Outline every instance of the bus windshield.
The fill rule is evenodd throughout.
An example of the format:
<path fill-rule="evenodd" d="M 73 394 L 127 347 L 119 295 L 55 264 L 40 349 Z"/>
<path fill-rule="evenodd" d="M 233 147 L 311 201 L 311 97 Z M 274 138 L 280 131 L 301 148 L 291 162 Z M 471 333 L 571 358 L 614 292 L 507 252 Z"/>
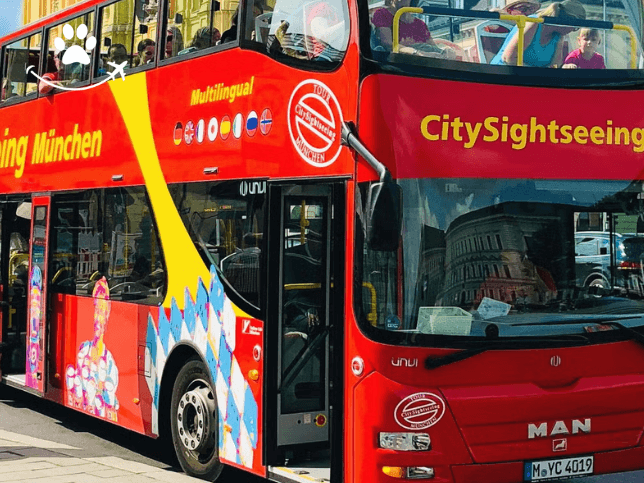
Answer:
<path fill-rule="evenodd" d="M 600 69 L 642 70 L 644 64 L 642 54 L 642 3 L 634 0 L 565 0 L 561 2 L 540 2 L 532 0 L 369 0 L 370 49 L 372 59 L 381 63 L 433 68 L 439 66 L 461 69 L 471 69 L 478 63 L 477 71 L 510 75 L 513 71 L 504 66 L 520 66 L 565 69 L 548 75 L 576 77 L 591 77 Z M 517 25 L 518 21 L 526 21 L 521 41 Z M 579 70 L 576 75 L 570 70 Z"/>
<path fill-rule="evenodd" d="M 356 242 L 357 257 L 356 314 L 367 329 L 386 338 L 387 331 L 459 337 L 546 337 L 597 332 L 615 322 L 628 327 L 644 325 L 644 185 L 641 181 L 488 179 L 422 179 L 398 179 L 403 193 L 403 229 L 398 249 L 389 252 L 371 249 L 362 230 L 357 229 Z M 370 183 L 362 183 L 357 208 L 358 227 L 366 226 L 362 200 L 366 200 Z M 408 337 L 407 343 L 424 338 Z"/>

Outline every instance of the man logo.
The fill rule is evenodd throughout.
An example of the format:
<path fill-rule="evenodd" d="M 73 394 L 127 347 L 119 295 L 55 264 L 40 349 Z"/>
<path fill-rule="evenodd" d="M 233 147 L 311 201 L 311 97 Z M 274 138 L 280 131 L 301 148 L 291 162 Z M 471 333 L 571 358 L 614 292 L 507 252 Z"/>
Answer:
<path fill-rule="evenodd" d="M 556 421 L 554 424 L 550 425 L 546 422 L 541 423 L 538 425 L 530 423 L 528 426 L 528 439 L 534 439 L 538 437 L 544 437 L 560 435 L 566 435 L 591 432 L 591 418 L 585 418 L 583 422 L 581 420 L 575 419 L 571 421 L 571 425 L 567 425 L 565 421 Z"/>

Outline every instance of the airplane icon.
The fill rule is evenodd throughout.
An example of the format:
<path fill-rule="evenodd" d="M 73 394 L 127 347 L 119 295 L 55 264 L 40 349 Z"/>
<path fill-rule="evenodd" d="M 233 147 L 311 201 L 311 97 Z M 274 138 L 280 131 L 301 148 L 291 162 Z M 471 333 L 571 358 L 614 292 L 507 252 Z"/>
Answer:
<path fill-rule="evenodd" d="M 120 75 L 123 81 L 125 81 L 125 74 L 124 69 L 128 62 L 129 61 L 125 61 L 119 64 L 118 64 L 108 61 L 107 63 L 109 66 L 114 68 L 115 70 L 107 74 L 110 78 L 110 80 L 115 80 L 117 75 Z"/>

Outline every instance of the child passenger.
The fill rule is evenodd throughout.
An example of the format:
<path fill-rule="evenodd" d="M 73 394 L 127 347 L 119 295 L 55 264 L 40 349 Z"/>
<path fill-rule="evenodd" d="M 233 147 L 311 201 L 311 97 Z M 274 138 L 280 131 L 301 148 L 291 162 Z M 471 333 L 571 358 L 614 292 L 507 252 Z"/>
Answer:
<path fill-rule="evenodd" d="M 574 69 L 578 68 L 583 69 L 606 69 L 603 56 L 596 51 L 601 42 L 600 30 L 587 28 L 582 28 L 577 39 L 579 48 L 571 52 L 564 61 L 562 68 Z"/>

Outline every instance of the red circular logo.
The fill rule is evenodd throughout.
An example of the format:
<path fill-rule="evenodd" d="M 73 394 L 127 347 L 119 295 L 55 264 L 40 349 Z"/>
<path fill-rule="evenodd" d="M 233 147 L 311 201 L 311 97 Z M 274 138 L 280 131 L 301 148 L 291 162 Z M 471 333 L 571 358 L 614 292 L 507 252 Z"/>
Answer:
<path fill-rule="evenodd" d="M 410 395 L 403 399 L 395 408 L 394 415 L 396 422 L 402 427 L 406 429 L 415 430 L 429 428 L 438 422 L 442 417 L 445 411 L 445 403 L 440 397 L 432 393 L 427 393 L 423 392 Z"/>
<path fill-rule="evenodd" d="M 324 84 L 316 80 L 311 79 L 302 82 L 295 88 L 289 100 L 288 113 L 288 126 L 291 139 L 296 150 L 307 163 L 317 167 L 327 167 L 337 159 L 341 149 L 341 139 L 342 115 L 339 103 L 333 92 Z"/>

